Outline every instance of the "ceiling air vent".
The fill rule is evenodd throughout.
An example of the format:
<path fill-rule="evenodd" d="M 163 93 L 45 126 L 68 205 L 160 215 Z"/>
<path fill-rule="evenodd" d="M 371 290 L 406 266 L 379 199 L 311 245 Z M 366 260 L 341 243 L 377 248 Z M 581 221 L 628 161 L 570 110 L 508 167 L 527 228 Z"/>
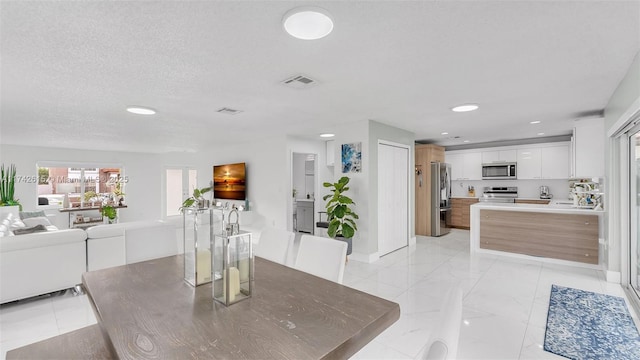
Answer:
<path fill-rule="evenodd" d="M 312 79 L 305 75 L 296 75 L 282 81 L 281 83 L 289 87 L 298 89 L 302 89 L 311 87 L 317 84 L 317 81 Z"/>
<path fill-rule="evenodd" d="M 242 112 L 242 111 L 229 108 L 225 107 L 222 108 L 216 111 L 219 113 L 231 115 L 234 115 L 239 113 Z"/>

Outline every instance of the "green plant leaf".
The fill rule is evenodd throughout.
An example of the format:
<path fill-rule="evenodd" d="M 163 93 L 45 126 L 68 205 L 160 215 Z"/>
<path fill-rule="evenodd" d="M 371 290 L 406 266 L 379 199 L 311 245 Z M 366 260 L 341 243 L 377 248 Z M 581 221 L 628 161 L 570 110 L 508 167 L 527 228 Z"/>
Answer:
<path fill-rule="evenodd" d="M 195 203 L 196 199 L 192 198 L 187 198 L 183 203 L 183 207 L 190 207 Z"/>
<path fill-rule="evenodd" d="M 337 234 L 338 226 L 339 228 L 340 223 L 339 221 L 334 219 L 330 223 L 327 232 L 330 237 L 335 238 Z"/>
<path fill-rule="evenodd" d="M 336 205 L 335 210 L 334 208 L 333 214 L 336 218 L 340 218 L 344 217 L 345 213 L 346 213 L 346 209 L 345 205 Z"/>
<path fill-rule="evenodd" d="M 354 204 L 354 203 L 351 198 L 347 197 L 348 196 L 341 195 L 338 200 L 340 203 L 345 204 Z"/>
<path fill-rule="evenodd" d="M 353 238 L 355 231 L 353 227 L 346 223 L 343 223 L 342 226 L 342 236 L 346 238 Z"/>

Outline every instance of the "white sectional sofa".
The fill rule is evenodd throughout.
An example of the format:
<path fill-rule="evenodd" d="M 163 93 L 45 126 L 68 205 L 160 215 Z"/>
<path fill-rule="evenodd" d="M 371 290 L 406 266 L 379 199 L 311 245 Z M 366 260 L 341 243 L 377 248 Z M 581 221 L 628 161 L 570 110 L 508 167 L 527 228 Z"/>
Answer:
<path fill-rule="evenodd" d="M 76 229 L 58 230 L 54 227 L 46 227 L 51 230 L 20 235 L 15 235 L 7 230 L 8 225 L 18 214 L 0 214 L 0 304 L 74 287 L 81 282 L 83 272 L 96 270 L 178 254 L 179 250 L 176 238 L 176 226 L 160 221 L 146 221 L 94 226 L 86 230 Z"/>
<path fill-rule="evenodd" d="M 4 303 L 73 287 L 81 282 L 81 276 L 86 270 L 87 261 L 86 256 L 86 231 L 79 229 L 70 229 L 66 230 L 49 231 L 13 236 L 0 236 L 0 303 Z M 7 216 L 12 217 L 13 213 Z"/>
<path fill-rule="evenodd" d="M 139 221 L 134 222 L 106 225 L 99 225 L 87 229 L 87 237 L 88 271 L 96 270 L 154 259 L 179 254 L 176 238 L 176 231 L 174 226 L 163 221 Z"/>

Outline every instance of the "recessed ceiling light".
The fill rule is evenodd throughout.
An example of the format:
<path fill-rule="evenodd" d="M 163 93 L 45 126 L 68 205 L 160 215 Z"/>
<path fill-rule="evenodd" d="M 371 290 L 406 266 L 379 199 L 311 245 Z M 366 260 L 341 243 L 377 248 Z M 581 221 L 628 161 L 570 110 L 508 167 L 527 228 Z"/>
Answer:
<path fill-rule="evenodd" d="M 541 121 L 531 121 L 530 124 L 537 124 L 541 123 Z"/>
<path fill-rule="evenodd" d="M 546 134 L 543 132 L 541 132 L 536 134 L 539 136 Z"/>
<path fill-rule="evenodd" d="M 442 132 L 441 135 L 447 135 L 450 133 L 446 132 Z"/>
<path fill-rule="evenodd" d="M 315 7 L 299 7 L 291 10 L 286 13 L 283 19 L 283 24 L 285 31 L 295 38 L 306 40 L 312 40 L 319 39 L 328 35 L 333 29 L 333 22 L 327 11 L 321 8 Z"/>
<path fill-rule="evenodd" d="M 457 106 L 452 108 L 451 110 L 455 112 L 465 112 L 477 110 L 479 107 L 478 105 L 474 104 L 462 104 L 464 105 Z"/>
<path fill-rule="evenodd" d="M 334 135 L 336 134 L 329 133 L 324 133 L 319 135 L 321 136 L 319 137 L 327 138 L 336 136 Z"/>
<path fill-rule="evenodd" d="M 140 115 L 152 115 L 156 114 L 156 110 L 147 107 L 137 106 L 128 106 L 126 109 L 128 112 Z"/>
<path fill-rule="evenodd" d="M 463 142 L 465 143 L 469 143 L 471 141 L 469 140 L 464 140 Z"/>

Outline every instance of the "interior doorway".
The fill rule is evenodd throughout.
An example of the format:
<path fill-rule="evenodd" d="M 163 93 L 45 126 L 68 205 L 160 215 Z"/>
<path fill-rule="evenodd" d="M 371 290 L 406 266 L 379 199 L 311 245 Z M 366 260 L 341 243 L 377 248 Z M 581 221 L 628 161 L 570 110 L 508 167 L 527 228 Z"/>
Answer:
<path fill-rule="evenodd" d="M 315 234 L 315 200 L 317 192 L 316 184 L 317 172 L 317 154 L 309 153 L 301 153 L 293 152 L 292 157 L 292 187 L 291 191 L 292 197 L 292 231 L 297 232 L 311 234 Z"/>

